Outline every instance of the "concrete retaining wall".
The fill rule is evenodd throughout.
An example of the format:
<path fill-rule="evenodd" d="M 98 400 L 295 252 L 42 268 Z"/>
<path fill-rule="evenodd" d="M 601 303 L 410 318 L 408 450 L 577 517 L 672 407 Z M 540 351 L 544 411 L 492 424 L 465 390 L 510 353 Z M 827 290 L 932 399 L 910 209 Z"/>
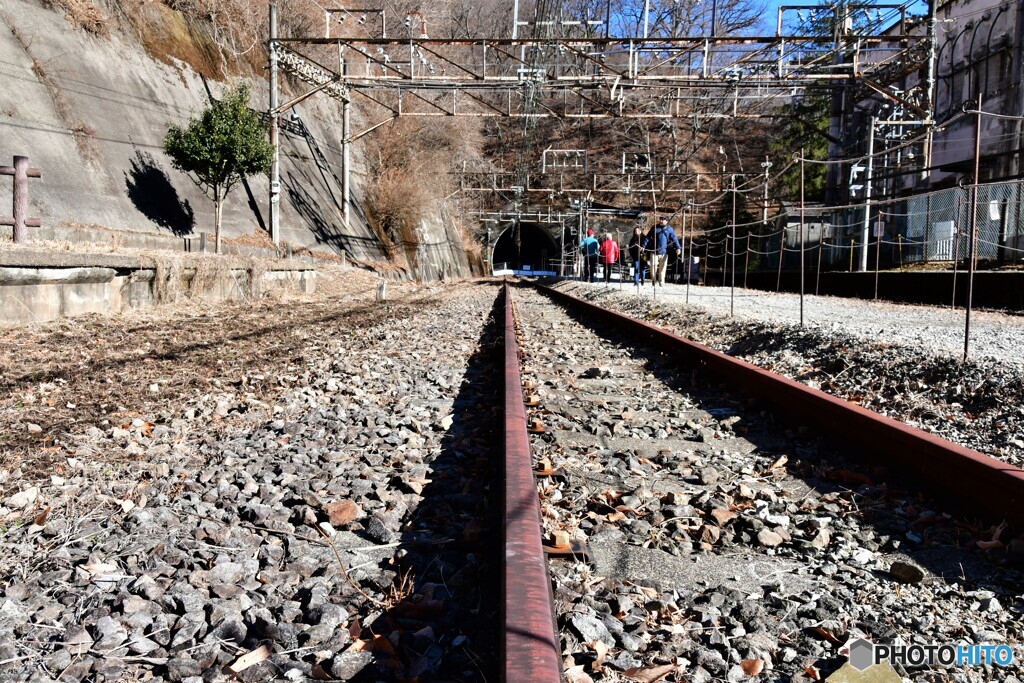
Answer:
<path fill-rule="evenodd" d="M 128 309 L 146 308 L 184 298 L 193 298 L 208 302 L 240 300 L 271 292 L 313 293 L 316 285 L 316 271 L 310 267 L 286 262 L 265 268 L 264 264 L 242 267 L 235 265 L 221 265 L 209 259 L 191 264 L 165 266 L 146 259 L 108 255 L 55 255 L 47 253 L 15 252 L 0 255 L 0 325 L 40 322 L 90 313 L 115 314 Z"/>

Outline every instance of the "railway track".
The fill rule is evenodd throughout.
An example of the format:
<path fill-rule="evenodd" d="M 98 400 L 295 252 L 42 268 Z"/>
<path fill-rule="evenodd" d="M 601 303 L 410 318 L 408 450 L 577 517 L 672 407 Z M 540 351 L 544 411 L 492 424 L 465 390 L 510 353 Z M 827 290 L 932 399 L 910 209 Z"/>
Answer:
<path fill-rule="evenodd" d="M 1024 579 L 1001 548 L 1024 522 L 1024 472 L 567 295 L 507 286 L 505 338 L 506 462 L 506 526 L 505 611 L 505 681 L 685 680 L 689 681 L 822 680 L 846 666 L 848 643 L 862 637 L 877 643 L 1008 645 L 1015 657 L 1010 667 L 899 665 L 889 680 L 956 681 L 1012 680 L 1021 674 Z M 541 537 L 549 555 L 547 580 L 542 575 Z"/>
<path fill-rule="evenodd" d="M 1006 545 L 1020 530 L 1011 501 L 1020 472 L 961 450 L 967 464 L 954 476 L 892 479 L 899 452 L 885 451 L 884 426 L 833 430 L 807 402 L 788 419 L 783 410 L 797 404 L 764 373 L 732 368 L 731 361 L 632 322 L 526 287 L 502 296 L 491 282 L 445 286 L 392 302 L 300 307 L 275 320 L 228 324 L 232 309 L 208 320 L 206 344 L 226 361 L 198 395 L 146 389 L 153 375 L 113 375 L 135 391 L 138 414 L 100 405 L 91 389 L 109 385 L 109 367 L 125 364 L 116 342 L 66 385 L 26 377 L 23 392 L 43 392 L 47 408 L 12 385 L 5 409 L 9 424 L 30 435 L 23 422 L 94 402 L 99 413 L 81 410 L 83 423 L 43 424 L 55 440 L 13 471 L 7 454 L 0 537 L 0 680 L 220 680 L 230 673 L 240 680 L 467 681 L 803 681 L 827 678 L 847 661 L 842 647 L 849 638 L 1012 645 L 1013 667 L 910 668 L 901 672 L 907 680 L 1010 681 L 1019 674 L 1022 577 Z M 182 363 L 183 344 L 171 324 L 130 330 L 154 355 Z M 238 342 L 251 338 L 275 342 L 263 355 Z M 98 339 L 132 336 L 111 322 Z M 847 426 L 843 405 L 833 401 L 833 425 Z M 60 358 L 33 371 L 65 372 Z M 153 361 L 142 369 L 170 372 Z M 915 437 L 890 424 L 901 440 Z"/>

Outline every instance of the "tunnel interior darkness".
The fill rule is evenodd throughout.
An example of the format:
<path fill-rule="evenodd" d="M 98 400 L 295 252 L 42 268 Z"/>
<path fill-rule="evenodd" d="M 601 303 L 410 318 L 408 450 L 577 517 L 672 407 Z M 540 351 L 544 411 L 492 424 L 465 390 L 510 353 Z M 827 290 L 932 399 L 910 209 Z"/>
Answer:
<path fill-rule="evenodd" d="M 513 237 L 513 231 L 511 226 L 500 234 L 495 244 L 493 255 L 493 264 L 507 263 L 509 268 L 516 269 L 522 269 L 524 265 L 529 266 L 533 270 L 549 270 L 551 261 L 559 257 L 559 250 L 554 238 L 547 230 L 537 224 L 524 222 L 520 224 L 521 248 L 517 250 Z"/>

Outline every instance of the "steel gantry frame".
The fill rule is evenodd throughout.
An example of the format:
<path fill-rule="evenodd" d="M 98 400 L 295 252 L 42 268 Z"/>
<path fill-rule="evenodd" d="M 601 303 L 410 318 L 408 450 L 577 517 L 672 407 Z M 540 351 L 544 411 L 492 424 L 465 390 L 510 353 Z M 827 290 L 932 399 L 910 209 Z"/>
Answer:
<path fill-rule="evenodd" d="M 277 148 L 281 114 L 313 95 L 324 94 L 343 102 L 342 163 L 343 220 L 347 226 L 350 214 L 350 145 L 356 139 L 400 116 L 420 116 L 591 119 L 638 118 L 771 118 L 779 116 L 774 107 L 756 106 L 784 102 L 807 90 L 849 87 L 876 92 L 896 102 L 900 97 L 888 87 L 908 72 L 925 65 L 934 46 L 934 32 L 908 33 L 901 5 L 876 5 L 900 10 L 900 21 L 879 34 L 859 34 L 849 30 L 847 17 L 837 17 L 836 25 L 845 27 L 831 36 L 783 33 L 782 13 L 794 6 L 781 7 L 775 36 L 704 35 L 681 37 L 629 37 L 605 36 L 448 39 L 414 35 L 407 20 L 408 37 L 387 36 L 387 20 L 382 12 L 380 36 L 331 36 L 332 15 L 352 10 L 328 9 L 324 37 L 279 37 L 275 1 L 270 1 L 270 138 Z M 356 94 L 385 110 L 385 119 L 356 134 L 351 129 L 350 106 Z M 279 165 L 275 157 L 270 186 L 272 240 L 279 242 Z M 305 84 L 309 88 L 284 104 L 279 104 L 279 69 Z M 695 113 L 691 102 L 700 102 L 706 110 Z M 532 55 L 549 55 L 539 67 Z M 719 105 L 720 111 L 708 111 L 708 103 Z"/>

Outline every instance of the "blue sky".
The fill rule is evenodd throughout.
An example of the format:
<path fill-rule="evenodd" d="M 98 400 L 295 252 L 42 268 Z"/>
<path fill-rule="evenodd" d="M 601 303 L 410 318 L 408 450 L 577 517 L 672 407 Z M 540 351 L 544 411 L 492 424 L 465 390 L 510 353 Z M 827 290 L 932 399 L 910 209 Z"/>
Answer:
<path fill-rule="evenodd" d="M 824 3 L 802 0 L 768 0 L 768 8 L 765 14 L 765 29 L 768 35 L 774 35 L 778 13 L 779 5 L 794 6 L 803 5 L 809 7 L 819 7 Z M 923 0 L 907 0 L 903 3 L 907 6 L 907 15 L 922 15 L 927 13 L 927 3 Z M 796 18 L 794 13 L 790 11 L 784 16 L 784 20 L 789 21 Z M 893 0 L 885 0 L 884 4 L 901 4 Z"/>

